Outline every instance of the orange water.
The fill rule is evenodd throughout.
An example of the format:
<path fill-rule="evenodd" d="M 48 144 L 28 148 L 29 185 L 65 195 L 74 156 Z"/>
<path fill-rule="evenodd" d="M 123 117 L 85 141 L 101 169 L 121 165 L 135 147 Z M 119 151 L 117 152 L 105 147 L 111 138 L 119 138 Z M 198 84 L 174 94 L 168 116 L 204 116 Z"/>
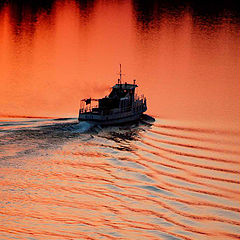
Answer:
<path fill-rule="evenodd" d="M 121 62 L 125 75 L 123 81 L 132 81 L 136 78 L 141 90 L 148 98 L 149 114 L 158 115 L 165 118 L 183 119 L 216 122 L 238 123 L 240 103 L 239 92 L 239 18 L 232 13 L 236 9 L 220 9 L 208 6 L 203 10 L 182 5 L 175 8 L 171 5 L 157 4 L 157 0 L 147 4 L 140 1 L 114 1 L 110 2 L 102 1 L 93 1 L 89 3 L 62 0 L 45 4 L 35 4 L 14 2 L 10 4 L 3 4 L 0 10 L 0 65 L 1 79 L 0 114 L 5 115 L 50 116 L 58 117 L 76 116 L 79 104 L 79 99 L 90 97 L 98 98 L 107 94 L 111 86 L 117 82 L 117 73 Z"/>
<path fill-rule="evenodd" d="M 155 1 L 79 1 L 67 0 L 34 2 L 24 1 L 0 2 L 0 122 L 0 239 L 240 239 L 240 214 L 239 189 L 240 180 L 239 119 L 239 16 L 236 9 L 230 3 L 216 6 L 209 5 L 195 5 L 190 2 L 172 5 Z M 105 96 L 116 81 L 120 62 L 125 73 L 123 81 L 136 79 L 140 91 L 147 96 L 148 109 L 147 114 L 154 116 L 156 121 L 144 120 L 137 124 L 103 128 L 85 123 L 77 123 L 79 100 L 83 98 Z M 40 116 L 44 118 L 20 118 L 16 116 Z M 64 119 L 54 119 L 49 117 L 60 117 Z"/>
<path fill-rule="evenodd" d="M 239 179 L 240 172 L 239 149 L 239 133 L 217 129 L 197 128 L 188 124 L 157 119 L 154 123 L 146 122 L 118 127 L 109 127 L 102 129 L 97 126 L 91 127 L 86 123 L 79 123 L 74 119 L 51 120 L 37 119 L 32 120 L 20 119 L 2 119 L 0 123 L 1 138 L 0 209 L 0 239 L 81 239 L 236 239 L 240 238 Z"/>

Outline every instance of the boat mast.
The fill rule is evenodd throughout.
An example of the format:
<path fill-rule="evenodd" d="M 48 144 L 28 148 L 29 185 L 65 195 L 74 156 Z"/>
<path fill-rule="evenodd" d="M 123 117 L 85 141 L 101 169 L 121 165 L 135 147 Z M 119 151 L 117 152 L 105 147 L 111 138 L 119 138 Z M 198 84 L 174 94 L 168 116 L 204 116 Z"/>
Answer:
<path fill-rule="evenodd" d="M 122 84 L 121 81 L 122 75 L 125 75 L 123 74 L 122 74 L 121 65 L 120 63 L 120 71 L 118 75 L 121 77 L 118 79 L 118 84 Z"/>
<path fill-rule="evenodd" d="M 120 80 L 119 78 L 120 81 L 119 81 L 121 85 L 121 79 L 122 74 L 121 67 L 121 63 L 120 65 L 120 71 L 119 76 L 120 74 Z"/>

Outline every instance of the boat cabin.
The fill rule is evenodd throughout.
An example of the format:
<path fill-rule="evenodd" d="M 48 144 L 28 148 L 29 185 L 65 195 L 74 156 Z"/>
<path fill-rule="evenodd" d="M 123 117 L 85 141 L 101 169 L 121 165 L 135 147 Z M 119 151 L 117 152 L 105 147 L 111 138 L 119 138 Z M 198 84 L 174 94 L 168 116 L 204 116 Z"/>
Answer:
<path fill-rule="evenodd" d="M 134 82 L 134 84 L 123 83 L 125 84 L 118 83 L 112 87 L 112 89 L 111 93 L 107 97 L 100 99 L 99 100 L 99 109 L 102 110 L 118 108 L 129 108 L 131 107 L 134 100 L 135 93 L 135 89 L 137 86 Z"/>

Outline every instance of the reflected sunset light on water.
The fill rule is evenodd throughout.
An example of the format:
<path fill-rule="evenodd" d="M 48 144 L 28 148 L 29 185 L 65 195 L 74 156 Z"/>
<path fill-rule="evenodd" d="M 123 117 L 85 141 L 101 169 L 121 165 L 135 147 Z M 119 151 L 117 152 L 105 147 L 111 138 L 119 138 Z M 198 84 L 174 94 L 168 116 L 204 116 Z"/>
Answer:
<path fill-rule="evenodd" d="M 0 63 L 1 79 L 1 114 L 37 116 L 76 116 L 80 99 L 89 96 L 100 97 L 107 93 L 110 87 L 116 82 L 119 63 L 122 63 L 126 81 L 136 79 L 142 90 L 148 98 L 149 113 L 166 118 L 208 120 L 225 120 L 236 123 L 239 119 L 239 83 L 238 79 L 239 73 L 239 27 L 237 19 L 231 19 L 232 15 L 226 11 L 226 15 L 212 16 L 197 16 L 199 9 L 192 9 L 181 5 L 172 10 L 169 6 L 160 5 L 157 1 L 152 1 L 148 4 L 141 2 L 120 1 L 112 2 L 92 1 L 84 3 L 72 1 L 51 1 L 46 5 L 25 4 L 13 1 L 13 3 L 3 5 L 1 9 L 0 27 L 1 53 Z"/>

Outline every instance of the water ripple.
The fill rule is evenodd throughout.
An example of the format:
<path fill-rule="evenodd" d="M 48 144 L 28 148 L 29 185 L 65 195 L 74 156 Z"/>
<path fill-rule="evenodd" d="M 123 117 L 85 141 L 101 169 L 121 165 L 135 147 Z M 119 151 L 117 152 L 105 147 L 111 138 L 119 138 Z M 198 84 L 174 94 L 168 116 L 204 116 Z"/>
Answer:
<path fill-rule="evenodd" d="M 239 151 L 236 147 L 236 132 L 192 127 L 186 127 L 163 124 L 146 124 L 142 123 L 128 126 L 105 128 L 96 132 L 94 128 L 85 133 L 80 130 L 76 131 L 76 123 L 69 120 L 47 120 L 45 124 L 42 118 L 40 123 L 35 122 L 36 128 L 29 121 L 30 130 L 26 121 L 24 129 L 17 129 L 17 122 L 12 132 L 2 136 L 3 147 L 1 150 L 2 156 L 0 164 L 1 171 L 0 176 L 0 236 L 7 239 L 16 236 L 23 239 L 31 238 L 38 239 L 180 239 L 192 240 L 197 239 L 239 239 L 240 214 L 239 205 Z M 4 123 L 1 127 L 9 129 L 8 123 Z M 215 146 L 218 139 L 221 145 Z M 45 140 L 50 144 L 44 145 Z"/>

